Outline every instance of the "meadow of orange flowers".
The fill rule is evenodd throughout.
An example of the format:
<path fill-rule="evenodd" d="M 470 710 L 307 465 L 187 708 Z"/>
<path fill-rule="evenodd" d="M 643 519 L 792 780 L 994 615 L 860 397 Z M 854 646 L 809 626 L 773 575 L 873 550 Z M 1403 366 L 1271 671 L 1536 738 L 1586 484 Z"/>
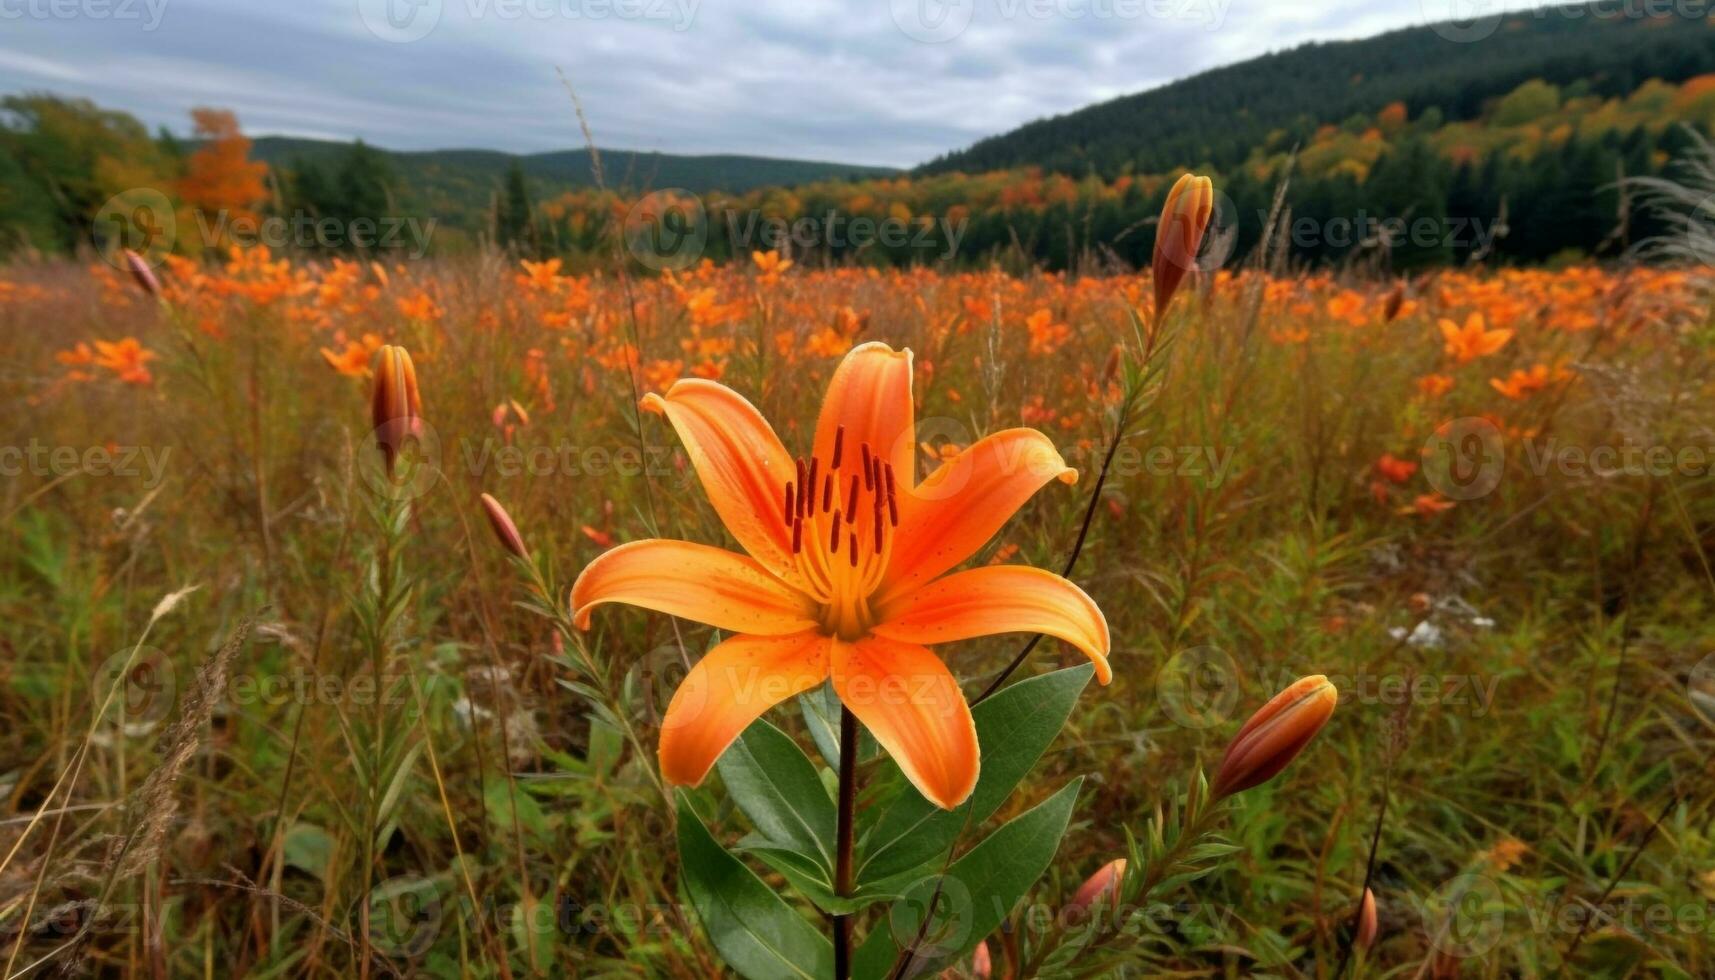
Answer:
<path fill-rule="evenodd" d="M 170 257 L 140 283 L 120 264 L 0 268 L 0 332 L 8 352 L 0 572 L 0 787 L 0 944 L 12 973 L 59 957 L 125 975 L 714 976 L 717 961 L 680 892 L 654 747 L 665 703 L 711 631 L 662 616 L 606 611 L 577 650 L 526 609 L 477 498 L 502 500 L 561 602 L 576 571 L 615 544 L 660 536 L 719 543 L 725 535 L 670 428 L 636 405 L 681 377 L 721 380 L 773 418 L 789 451 L 807 450 L 822 388 L 846 351 L 871 339 L 914 350 L 919 470 L 1009 426 L 1041 429 L 1083 479 L 1042 491 L 976 560 L 1062 568 L 1077 536 L 1123 397 L 1119 362 L 1157 318 L 1151 277 L 801 267 L 774 253 L 654 275 L 566 275 L 557 261 L 305 262 L 257 248 L 208 264 Z M 1209 766 L 1248 711 L 1301 674 L 1328 674 L 1342 697 L 1328 728 L 1293 769 L 1238 802 L 1219 867 L 1171 886 L 1113 949 L 1036 966 L 1040 975 L 1332 975 L 1367 880 L 1375 898 L 1358 917 L 1372 939 L 1354 967 L 1369 976 L 1710 975 L 1715 887 L 1708 748 L 1715 733 L 1712 374 L 1715 336 L 1708 285 L 1693 269 L 1573 266 L 1550 270 L 1440 271 L 1397 282 L 1252 267 L 1192 276 L 1161 320 L 1161 349 L 1105 478 L 1073 579 L 1101 605 L 1112 633 L 1112 686 L 1085 691 L 1066 731 L 1001 817 L 1028 809 L 1071 775 L 1088 775 L 1075 821 L 1047 876 L 959 975 L 1022 975 L 1018 939 L 1065 907 L 1089 912 L 1091 873 L 1109 869 L 1198 760 Z M 424 428 L 408 507 L 379 513 L 367 398 L 381 345 L 405 345 L 416 363 Z M 950 646 L 946 660 L 975 693 L 1018 647 L 986 639 Z M 745 821 L 708 785 L 691 796 L 710 828 L 737 841 Z M 1073 648 L 1044 644 L 1024 674 L 1082 661 Z M 814 736 L 810 710 L 777 723 Z M 118 690 L 121 710 L 91 712 Z"/>

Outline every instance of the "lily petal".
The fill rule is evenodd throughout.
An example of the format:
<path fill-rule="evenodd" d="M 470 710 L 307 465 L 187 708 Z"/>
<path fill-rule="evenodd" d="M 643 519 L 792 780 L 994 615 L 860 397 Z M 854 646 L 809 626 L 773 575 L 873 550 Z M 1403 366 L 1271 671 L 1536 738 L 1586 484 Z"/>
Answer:
<path fill-rule="evenodd" d="M 911 783 L 930 801 L 947 810 L 962 804 L 975 786 L 979 770 L 979 751 L 974 723 L 962 691 L 944 663 L 925 647 L 872 635 L 852 644 L 835 644 L 831 664 L 834 687 L 843 704 L 867 727 L 882 747 L 892 756 Z"/>
<path fill-rule="evenodd" d="M 1110 637 L 1105 618 L 1095 602 L 1077 585 L 1054 573 L 1029 566 L 1003 565 L 970 569 L 932 581 L 879 608 L 880 623 L 873 628 L 876 634 L 901 641 L 928 645 L 1012 632 L 1044 633 L 1076 646 L 1093 661 L 1099 682 L 1106 685 L 1113 678 L 1109 663 Z"/>
<path fill-rule="evenodd" d="M 711 546 L 663 539 L 650 539 L 625 544 L 606 551 L 586 566 L 572 587 L 570 601 L 576 626 L 588 629 L 592 608 L 603 603 L 619 602 L 662 612 L 734 632 L 775 636 L 798 632 L 817 624 L 811 599 L 774 576 L 751 558 Z"/>
<path fill-rule="evenodd" d="M 882 342 L 869 342 L 852 349 L 841 362 L 830 381 L 819 416 L 815 440 L 815 454 L 827 465 L 831 462 L 837 431 L 843 426 L 842 464 L 857 473 L 858 468 L 847 463 L 867 443 L 873 453 L 894 466 L 896 479 L 908 487 L 915 478 L 915 430 L 912 391 L 912 354 L 909 348 L 897 351 Z"/>
<path fill-rule="evenodd" d="M 663 718 L 658 753 L 663 778 L 672 785 L 698 785 L 723 752 L 754 721 L 774 705 L 818 685 L 828 677 L 831 638 L 815 630 L 788 635 L 768 637 L 741 635 L 729 638 L 709 651 L 692 669 L 676 691 Z"/>
<path fill-rule="evenodd" d="M 641 400 L 643 409 L 665 415 L 678 434 L 714 508 L 735 540 L 753 557 L 784 580 L 800 586 L 798 566 L 791 553 L 791 537 L 783 516 L 785 485 L 795 477 L 795 464 L 771 426 L 746 398 L 726 386 L 703 379 L 683 379 L 672 385 L 665 395 L 649 394 Z"/>
<path fill-rule="evenodd" d="M 884 600 L 899 597 L 958 565 L 984 545 L 1039 489 L 1054 479 L 1071 484 L 1078 478 L 1046 436 L 1034 429 L 1015 428 L 987 435 L 938 468 L 899 500 L 901 514 L 882 591 Z"/>

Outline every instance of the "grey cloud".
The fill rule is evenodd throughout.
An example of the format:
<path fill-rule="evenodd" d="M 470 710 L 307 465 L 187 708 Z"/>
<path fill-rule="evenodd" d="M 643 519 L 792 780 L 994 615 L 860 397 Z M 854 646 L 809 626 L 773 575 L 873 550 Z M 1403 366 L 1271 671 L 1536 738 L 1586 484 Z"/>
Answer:
<path fill-rule="evenodd" d="M 217 0 L 167 0 L 155 31 L 135 19 L 33 16 L 45 0 L 0 0 L 0 92 L 43 89 L 86 97 L 182 132 L 191 106 L 210 104 L 234 108 L 248 131 L 363 139 L 398 149 L 472 147 L 538 152 L 582 143 L 557 65 L 576 87 L 602 146 L 688 153 L 736 152 L 906 166 L 1022 123 L 1314 38 L 1359 36 L 1446 16 L 1434 0 L 1338 0 L 1314 5 L 1258 0 L 1143 0 L 1151 14 L 1120 18 L 1089 13 L 1116 0 L 975 0 L 968 27 L 946 43 L 923 44 L 898 27 L 893 12 L 937 0 L 318 0 L 263 5 Z M 385 40 L 361 16 L 390 2 L 402 11 L 441 9 L 432 31 L 408 44 Z M 640 20 L 612 16 L 619 8 L 646 12 Z M 104 0 L 142 11 L 147 0 Z"/>

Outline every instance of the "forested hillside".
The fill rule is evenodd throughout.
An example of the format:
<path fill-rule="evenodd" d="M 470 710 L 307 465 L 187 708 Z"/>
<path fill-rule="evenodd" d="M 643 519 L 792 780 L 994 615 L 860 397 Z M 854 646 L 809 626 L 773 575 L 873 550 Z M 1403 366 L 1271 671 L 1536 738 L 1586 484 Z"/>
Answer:
<path fill-rule="evenodd" d="M 919 168 L 923 173 L 970 172 L 1031 166 L 1074 175 L 1160 172 L 1182 167 L 1222 170 L 1247 159 L 1259 144 L 1286 145 L 1309 138 L 1322 124 L 1338 123 L 1355 114 L 1373 115 L 1392 102 L 1402 103 L 1412 119 L 1434 111 L 1449 123 L 1479 118 L 1489 103 L 1533 79 L 1603 97 L 1625 96 L 1649 79 L 1677 82 L 1715 71 L 1715 19 L 1672 16 L 1618 16 L 1616 4 L 1548 9 L 1510 16 L 1499 22 L 1414 27 L 1356 41 L 1312 43 L 1206 72 L 1165 86 L 1031 123 L 938 158 Z"/>

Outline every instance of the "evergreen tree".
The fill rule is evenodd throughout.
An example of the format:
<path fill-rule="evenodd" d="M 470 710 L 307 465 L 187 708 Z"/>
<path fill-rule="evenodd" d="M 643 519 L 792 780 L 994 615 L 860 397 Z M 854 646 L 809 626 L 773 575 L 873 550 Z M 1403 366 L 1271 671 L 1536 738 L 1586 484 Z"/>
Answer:
<path fill-rule="evenodd" d="M 508 171 L 501 194 L 496 205 L 496 230 L 497 244 L 502 248 L 518 254 L 535 255 L 535 238 L 532 219 L 532 210 L 522 166 L 515 160 Z"/>

